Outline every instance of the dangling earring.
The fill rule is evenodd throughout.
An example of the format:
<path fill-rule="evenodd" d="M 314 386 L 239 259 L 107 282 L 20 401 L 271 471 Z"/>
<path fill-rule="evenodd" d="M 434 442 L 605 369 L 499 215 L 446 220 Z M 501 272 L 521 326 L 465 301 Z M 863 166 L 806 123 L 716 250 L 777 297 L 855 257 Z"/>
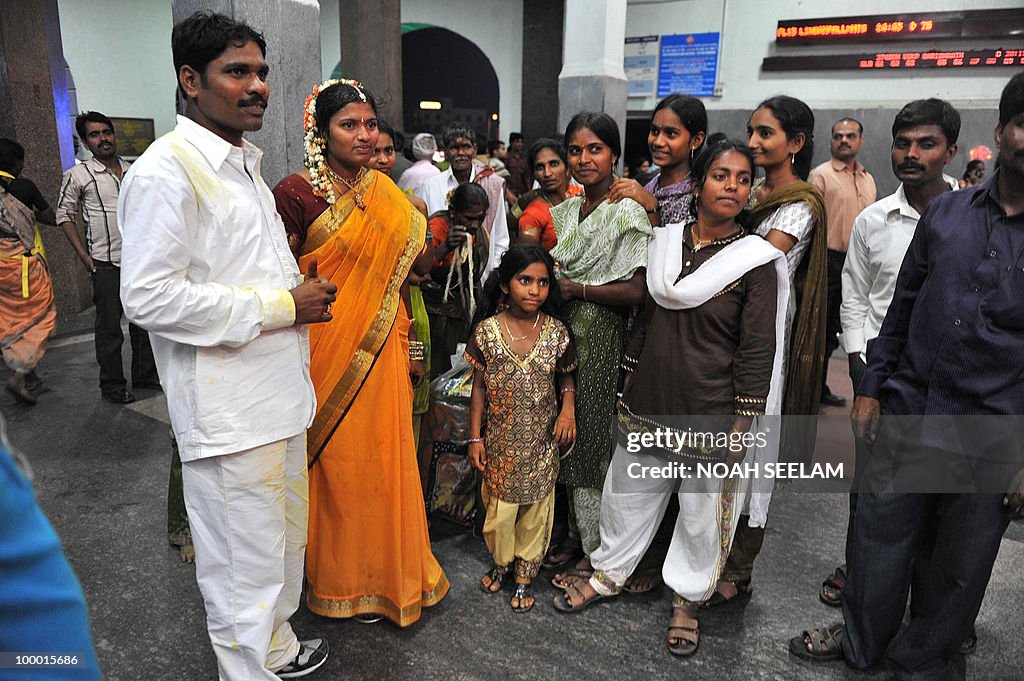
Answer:
<path fill-rule="evenodd" d="M 795 155 L 794 153 L 791 157 L 791 164 L 795 165 Z"/>

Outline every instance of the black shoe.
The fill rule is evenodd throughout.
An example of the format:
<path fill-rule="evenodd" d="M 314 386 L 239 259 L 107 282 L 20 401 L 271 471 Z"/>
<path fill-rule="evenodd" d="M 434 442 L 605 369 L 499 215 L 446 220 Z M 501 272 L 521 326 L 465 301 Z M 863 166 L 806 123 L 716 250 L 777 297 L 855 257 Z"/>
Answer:
<path fill-rule="evenodd" d="M 277 677 L 285 679 L 297 678 L 305 676 L 314 672 L 325 663 L 329 652 L 329 647 L 326 639 L 316 638 L 300 642 L 300 651 L 294 660 L 276 672 Z"/>
<path fill-rule="evenodd" d="M 102 398 L 109 402 L 117 404 L 128 404 L 134 402 L 135 398 L 133 394 L 124 388 L 120 389 L 102 392 Z"/>
<path fill-rule="evenodd" d="M 821 397 L 820 401 L 822 405 L 833 407 L 846 407 L 846 399 L 833 393 L 826 387 Z"/>

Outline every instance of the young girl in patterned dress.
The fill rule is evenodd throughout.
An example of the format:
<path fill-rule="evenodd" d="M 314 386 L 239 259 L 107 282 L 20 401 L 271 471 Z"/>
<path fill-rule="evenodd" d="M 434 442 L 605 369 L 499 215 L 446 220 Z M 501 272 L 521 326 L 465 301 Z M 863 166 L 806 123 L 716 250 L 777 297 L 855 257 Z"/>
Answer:
<path fill-rule="evenodd" d="M 535 604 L 531 586 L 549 542 L 554 508 L 554 486 L 559 470 L 559 447 L 567 446 L 575 439 L 574 376 L 576 361 L 569 329 L 557 318 L 562 300 L 554 276 L 554 263 L 547 251 L 535 245 L 508 250 L 487 286 L 488 299 L 494 301 L 492 312 L 504 308 L 477 324 L 464 356 L 475 369 L 471 402 L 469 456 L 474 466 L 484 473 L 482 492 L 487 511 L 483 534 L 495 566 L 481 579 L 480 588 L 486 593 L 498 593 L 514 569 L 515 590 L 509 604 L 516 613 L 527 613 Z M 486 432 L 482 428 L 486 404 L 487 409 Z"/>

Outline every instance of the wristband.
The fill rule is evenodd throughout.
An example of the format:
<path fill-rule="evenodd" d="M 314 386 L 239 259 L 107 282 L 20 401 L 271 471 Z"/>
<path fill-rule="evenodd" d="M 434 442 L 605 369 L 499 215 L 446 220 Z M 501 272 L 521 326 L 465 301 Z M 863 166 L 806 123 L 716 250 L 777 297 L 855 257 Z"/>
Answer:
<path fill-rule="evenodd" d="M 467 444 L 479 443 L 483 443 L 483 439 L 481 438 L 472 438 L 468 440 L 467 439 Z"/>

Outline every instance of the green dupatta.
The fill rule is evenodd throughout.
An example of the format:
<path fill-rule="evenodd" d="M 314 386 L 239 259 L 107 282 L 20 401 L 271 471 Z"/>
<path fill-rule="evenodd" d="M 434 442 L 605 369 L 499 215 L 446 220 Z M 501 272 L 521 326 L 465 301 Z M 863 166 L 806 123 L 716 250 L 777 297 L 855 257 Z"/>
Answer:
<path fill-rule="evenodd" d="M 794 274 L 795 310 L 787 359 L 782 412 L 784 416 L 815 416 L 819 411 L 825 348 L 827 284 L 827 252 L 826 211 L 820 191 L 809 182 L 799 181 L 776 190 L 766 199 L 752 208 L 755 228 L 781 207 L 795 202 L 804 201 L 811 207 L 815 222 L 808 251 Z M 800 418 L 796 419 L 783 419 L 780 462 L 810 462 L 813 456 L 816 434 L 816 420 Z"/>

